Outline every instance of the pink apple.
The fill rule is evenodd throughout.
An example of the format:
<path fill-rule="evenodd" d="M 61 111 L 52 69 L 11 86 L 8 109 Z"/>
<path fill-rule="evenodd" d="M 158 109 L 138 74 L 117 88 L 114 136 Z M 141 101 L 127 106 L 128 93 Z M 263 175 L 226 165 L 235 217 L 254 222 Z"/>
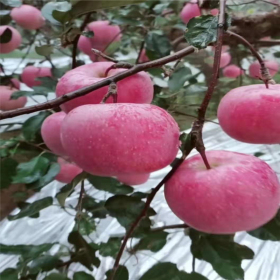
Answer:
<path fill-rule="evenodd" d="M 150 61 L 146 54 L 146 50 L 144 49 L 143 49 L 140 55 L 139 61 L 140 63 L 144 63 Z"/>
<path fill-rule="evenodd" d="M 60 137 L 60 134 L 62 122 L 66 115 L 64 112 L 59 112 L 51 115 L 45 119 L 42 125 L 41 130 L 41 134 L 44 141 L 47 147 L 53 152 L 58 155 L 67 155 L 62 145 Z"/>
<path fill-rule="evenodd" d="M 58 162 L 60 166 L 60 172 L 56 175 L 55 179 L 60 182 L 69 184 L 78 174 L 80 174 L 83 170 L 76 165 L 72 163 L 66 161 L 62 158 L 58 158 Z"/>
<path fill-rule="evenodd" d="M 231 78 L 235 78 L 243 74 L 243 70 L 239 67 L 235 65 L 231 64 L 233 65 L 230 65 L 226 66 L 223 70 L 223 75 L 226 77 Z"/>
<path fill-rule="evenodd" d="M 0 35 L 2 35 L 2 34 L 7 28 L 11 30 L 12 34 L 12 37 L 10 41 L 6 43 L 0 43 L 0 53 L 9 53 L 13 51 L 19 47 L 21 43 L 22 39 L 21 34 L 14 28 L 10 26 L 4 25 L 2 26 L 0 26 Z"/>
<path fill-rule="evenodd" d="M 66 152 L 73 161 L 84 170 L 94 175 L 107 176 L 117 176 L 121 174 L 138 174 L 149 173 L 160 169 L 171 163 L 174 159 L 178 151 L 179 143 L 179 129 L 177 124 L 173 118 L 164 110 L 156 106 L 148 104 L 140 104 L 116 103 L 114 104 L 108 104 L 86 105 L 75 108 L 66 116 L 62 123 L 61 136 L 62 143 Z"/>
<path fill-rule="evenodd" d="M 24 107 L 27 101 L 27 99 L 25 96 L 19 97 L 20 98 L 14 100 L 10 98 L 13 92 L 17 91 L 17 89 L 13 88 L 12 88 L 9 86 L 0 86 L 0 110 L 5 111 L 12 110 Z"/>
<path fill-rule="evenodd" d="M 210 13 L 212 14 L 210 15 L 217 16 L 219 13 L 219 9 L 211 9 Z"/>
<path fill-rule="evenodd" d="M 108 62 L 97 62 L 78 67 L 67 72 L 61 79 L 57 85 L 56 94 L 58 97 L 83 87 L 91 85 L 106 78 L 105 74 L 106 70 L 114 63 Z M 118 103 L 151 103 L 153 96 L 153 84 L 149 75 L 145 72 L 141 72 L 124 79 L 117 83 L 118 97 Z M 63 104 L 61 107 L 63 111 L 68 112 L 76 107 L 87 104 L 99 104 L 108 91 L 108 87 L 103 87 L 84 96 L 75 99 Z M 109 76 L 112 76 L 125 70 L 123 69 L 116 69 L 109 72 Z M 111 96 L 106 102 L 111 104 L 112 100 Z"/>
<path fill-rule="evenodd" d="M 29 5 L 20 5 L 22 6 L 13 8 L 10 14 L 12 18 L 17 24 L 23 28 L 31 30 L 35 30 L 41 28 L 44 24 L 44 19 L 42 16 L 41 11 L 36 8 L 36 7 Z"/>
<path fill-rule="evenodd" d="M 230 63 L 231 59 L 231 55 L 227 52 L 225 52 L 221 54 L 220 67 L 221 68 L 225 67 L 226 66 Z"/>
<path fill-rule="evenodd" d="M 39 86 L 41 83 L 41 81 L 37 81 L 36 79 L 40 77 L 52 77 L 51 68 L 47 67 L 43 67 L 27 66 L 23 71 L 21 75 L 21 79 L 23 83 L 32 88 L 34 86 Z"/>
<path fill-rule="evenodd" d="M 186 24 L 190 21 L 189 20 L 193 18 L 201 15 L 200 9 L 198 5 L 196 0 L 189 2 L 183 8 L 181 12 L 180 16 L 183 22 Z"/>
<path fill-rule="evenodd" d="M 249 75 L 254 78 L 258 78 L 257 79 L 261 76 L 260 71 L 260 64 L 257 60 L 256 62 L 252 63 L 249 68 Z M 267 60 L 266 59 L 265 64 L 269 71 L 271 76 L 273 76 L 278 72 L 279 68 L 279 66 L 277 62 L 272 60 Z"/>
<path fill-rule="evenodd" d="M 222 128 L 228 135 L 237 140 L 244 142 L 256 144 L 280 144 L 280 85 L 269 85 L 269 89 L 266 89 L 265 84 L 255 84 L 236 88 L 227 93 L 222 99 L 218 108 L 218 116 L 219 122 Z"/>
<path fill-rule="evenodd" d="M 149 173 L 145 173 L 141 174 L 141 173 L 139 174 L 128 174 L 118 175 L 117 178 L 119 181 L 127 185 L 139 185 L 143 184 L 148 181 L 150 175 Z"/>
<path fill-rule="evenodd" d="M 188 225 L 200 231 L 215 234 L 230 234 L 240 231 L 249 231 L 257 228 L 269 221 L 276 213 L 279 207 L 280 197 L 280 185 L 277 177 L 274 171 L 263 161 L 254 156 L 238 153 L 226 151 L 208 151 L 206 155 L 211 166 L 210 170 L 206 169 L 200 155 L 193 156 L 185 161 L 171 178 L 165 185 L 165 197 L 169 206 L 174 213 Z"/>
<path fill-rule="evenodd" d="M 13 77 L 10 81 L 12 86 L 13 87 L 17 89 L 20 89 L 20 81 L 18 79 L 14 78 Z"/>

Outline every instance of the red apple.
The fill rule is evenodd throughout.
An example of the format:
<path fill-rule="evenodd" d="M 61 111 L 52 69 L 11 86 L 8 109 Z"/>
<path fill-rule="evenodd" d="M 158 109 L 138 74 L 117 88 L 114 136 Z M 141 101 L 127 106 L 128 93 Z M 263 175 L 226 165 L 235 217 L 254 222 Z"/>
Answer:
<path fill-rule="evenodd" d="M 189 20 L 193 18 L 201 15 L 200 9 L 198 5 L 196 0 L 189 2 L 183 8 L 181 12 L 180 16 L 183 22 L 186 24 L 190 21 Z"/>
<path fill-rule="evenodd" d="M 61 140 L 60 134 L 62 122 L 66 115 L 64 112 L 59 112 L 51 115 L 45 119 L 42 125 L 41 130 L 41 134 L 44 141 L 47 147 L 53 152 L 58 155 L 67 155 L 62 145 Z"/>
<path fill-rule="evenodd" d="M 13 92 L 17 91 L 17 89 L 13 88 L 12 88 L 9 86 L 0 86 L 0 110 L 5 111 L 12 110 L 24 107 L 27 101 L 27 99 L 25 96 L 19 97 L 20 98 L 14 100 L 10 98 Z"/>
<path fill-rule="evenodd" d="M 56 94 L 58 97 L 70 92 L 95 83 L 101 81 L 106 78 L 105 74 L 106 70 L 114 63 L 108 62 L 97 62 L 78 67 L 67 72 L 61 79 L 57 85 Z M 149 75 L 145 72 L 141 72 L 124 79 L 117 83 L 118 97 L 118 103 L 151 103 L 153 96 L 153 84 Z M 76 107 L 87 104 L 99 104 L 108 91 L 108 87 L 103 87 L 83 96 L 75 99 L 63 104 L 61 107 L 63 111 L 68 112 Z M 108 77 L 124 71 L 124 69 L 116 69 L 110 71 Z M 111 96 L 107 101 L 107 103 L 112 103 L 112 98 Z"/>
<path fill-rule="evenodd" d="M 243 142 L 258 144 L 280 144 L 280 85 L 270 85 L 267 90 L 264 84 L 255 84 L 236 88 L 227 93 L 222 99 L 218 108 L 218 116 L 219 122 L 222 128 L 227 134 L 233 138 Z"/>
<path fill-rule="evenodd" d="M 47 67 L 43 67 L 27 66 L 23 71 L 21 75 L 21 79 L 23 83 L 32 88 L 34 86 L 39 86 L 41 83 L 41 81 L 37 81 L 36 78 L 41 77 L 52 77 L 51 68 Z"/>
<path fill-rule="evenodd" d="M 225 52 L 221 54 L 220 67 L 221 68 L 225 67 L 226 66 L 230 63 L 231 59 L 231 55 L 227 52 Z"/>
<path fill-rule="evenodd" d="M 23 28 L 31 30 L 35 30 L 41 28 L 44 24 L 44 19 L 42 16 L 41 11 L 36 8 L 36 7 L 29 5 L 21 5 L 20 7 L 16 7 L 12 9 L 10 14 L 12 18 L 17 24 Z"/>
<path fill-rule="evenodd" d="M 200 231 L 209 233 L 220 234 L 230 234 L 240 231 L 247 231 L 255 229 L 269 221 L 276 213 L 279 207 L 280 197 L 280 185 L 277 177 L 274 171 L 263 161 L 254 156 L 238 153 L 226 151 L 208 151 L 206 155 L 211 166 L 211 170 L 207 170 L 200 155 L 193 156 L 185 161 L 171 178 L 165 185 L 165 195 L 168 205 L 174 213 L 188 225 Z"/>
<path fill-rule="evenodd" d="M 61 136 L 62 144 L 66 152 L 73 161 L 84 170 L 94 175 L 107 176 L 116 176 L 124 174 L 138 174 L 149 173 L 160 169 L 171 163 L 174 159 L 177 153 L 179 145 L 179 129 L 177 124 L 173 118 L 164 110 L 156 106 L 148 104 L 137 104 L 118 103 L 114 104 L 108 104 L 86 105 L 75 108 L 67 115 L 63 121 L 61 131 Z"/>
<path fill-rule="evenodd" d="M 20 81 L 18 79 L 14 78 L 13 77 L 10 81 L 12 86 L 13 87 L 17 89 L 20 89 Z"/>
<path fill-rule="evenodd" d="M 260 64 L 257 60 L 256 62 L 252 63 L 249 68 L 249 75 L 254 78 L 258 78 L 257 79 L 261 76 L 260 71 Z M 278 72 L 279 68 L 279 66 L 277 62 L 272 60 L 267 60 L 266 59 L 265 64 L 269 71 L 271 76 L 273 76 Z"/>
<path fill-rule="evenodd" d="M 118 175 L 117 178 L 119 181 L 127 185 L 139 185 L 143 184 L 148 181 L 150 175 L 149 173 L 145 173 L 141 174 L 141 173 L 139 174 L 128 174 Z"/>
<path fill-rule="evenodd" d="M 223 70 L 223 75 L 226 77 L 231 78 L 235 78 L 243 74 L 243 70 L 239 67 L 235 65 L 231 64 L 233 65 L 230 65 L 226 66 Z"/>
<path fill-rule="evenodd" d="M 58 162 L 60 166 L 60 172 L 56 175 L 55 179 L 60 182 L 69 184 L 78 174 L 80 174 L 83 170 L 76 165 L 72 163 L 66 161 L 62 158 L 58 158 Z"/>
<path fill-rule="evenodd" d="M 6 43 L 0 43 L 0 53 L 9 53 L 13 51 L 19 47 L 21 43 L 22 39 L 21 34 L 14 28 L 10 26 L 4 25 L 2 26 L 0 26 L 0 35 L 2 35 L 2 34 L 7 28 L 11 30 L 12 34 L 12 37 L 10 41 Z"/>
<path fill-rule="evenodd" d="M 219 13 L 219 9 L 211 9 L 210 13 L 212 14 L 210 15 L 217 16 Z"/>

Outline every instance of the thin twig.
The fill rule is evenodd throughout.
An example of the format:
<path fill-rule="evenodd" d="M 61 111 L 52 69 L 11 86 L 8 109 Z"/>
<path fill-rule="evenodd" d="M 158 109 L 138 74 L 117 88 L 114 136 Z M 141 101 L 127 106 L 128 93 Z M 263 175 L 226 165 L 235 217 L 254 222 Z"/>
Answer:
<path fill-rule="evenodd" d="M 140 46 L 140 47 L 137 58 L 135 62 L 135 64 L 138 64 L 141 57 L 142 53 L 144 49 L 145 44 L 145 40 L 143 40 Z"/>
<path fill-rule="evenodd" d="M 81 183 L 81 188 L 79 197 L 78 202 L 76 208 L 77 212 L 76 217 L 78 224 L 78 232 L 80 228 L 80 223 L 82 212 L 82 204 L 84 196 L 85 189 L 84 188 L 84 180 L 82 180 Z"/>
<path fill-rule="evenodd" d="M 109 61 L 116 63 L 120 62 L 119 61 L 107 55 L 96 49 L 92 48 L 91 50 L 94 54 L 103 58 Z"/>
<path fill-rule="evenodd" d="M 175 224 L 173 225 L 164 226 L 160 227 L 151 229 L 151 232 L 163 231 L 164 230 L 172 229 L 185 228 L 183 229 L 189 228 L 189 226 L 185 224 Z"/>

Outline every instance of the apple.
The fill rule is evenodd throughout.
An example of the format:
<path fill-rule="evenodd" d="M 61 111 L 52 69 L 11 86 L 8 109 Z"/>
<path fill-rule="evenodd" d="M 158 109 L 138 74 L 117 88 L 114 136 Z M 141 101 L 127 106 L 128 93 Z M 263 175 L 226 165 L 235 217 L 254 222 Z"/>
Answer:
<path fill-rule="evenodd" d="M 140 55 L 139 60 L 140 63 L 144 63 L 149 61 L 151 60 L 147 57 L 146 52 L 146 51 L 147 50 L 143 49 Z"/>
<path fill-rule="evenodd" d="M 44 24 L 45 20 L 42 16 L 41 11 L 35 7 L 30 5 L 21 5 L 20 7 L 16 7 L 12 9 L 10 14 L 13 20 L 20 26 L 25 29 L 34 30 L 41 28 Z"/>
<path fill-rule="evenodd" d="M 280 144 L 280 85 L 269 85 L 268 90 L 264 84 L 255 84 L 236 88 L 228 92 L 222 99 L 218 108 L 218 117 L 221 127 L 228 135 L 237 140 L 248 143 L 259 144 Z"/>
<path fill-rule="evenodd" d="M 13 87 L 17 89 L 20 89 L 20 81 L 18 79 L 14 78 L 13 77 L 10 81 L 10 82 L 12 86 Z"/>
<path fill-rule="evenodd" d="M 58 158 L 58 162 L 60 166 L 60 172 L 56 175 L 55 179 L 60 182 L 69 184 L 78 174 L 80 174 L 83 170 L 76 165 L 72 163 L 66 161 L 62 158 Z"/>
<path fill-rule="evenodd" d="M 148 173 L 142 173 L 144 174 L 138 173 L 140 174 L 126 174 L 118 175 L 117 178 L 119 181 L 127 185 L 139 185 L 143 184 L 148 181 L 150 174 Z"/>
<path fill-rule="evenodd" d="M 41 134 L 44 141 L 47 147 L 53 152 L 58 155 L 67 155 L 62 145 L 60 137 L 61 128 L 62 122 L 66 115 L 64 112 L 57 112 L 47 117 L 44 121 L 41 128 Z"/>
<path fill-rule="evenodd" d="M 2 26 L 0 26 L 0 35 L 2 35 L 7 28 L 12 32 L 12 36 L 10 41 L 6 43 L 0 43 L 0 53 L 9 53 L 13 51 L 19 47 L 21 43 L 22 39 L 21 34 L 14 28 L 10 26 L 4 25 Z"/>
<path fill-rule="evenodd" d="M 210 15 L 217 16 L 219 13 L 219 9 L 211 9 L 210 13 L 212 14 Z"/>
<path fill-rule="evenodd" d="M 280 185 L 277 177 L 275 173 L 268 164 L 254 156 L 238 153 L 226 151 L 207 151 L 206 155 L 212 169 L 207 170 L 200 155 L 196 155 L 186 160 L 169 180 L 165 185 L 165 197 L 169 206 L 174 213 L 189 226 L 203 232 L 217 234 L 232 234 L 239 231 L 249 231 L 257 228 L 269 221 L 276 213 L 279 207 L 280 197 Z"/>
<path fill-rule="evenodd" d="M 56 95 L 58 97 L 83 87 L 91 85 L 104 79 L 106 70 L 114 63 L 111 62 L 97 62 L 78 67 L 67 72 L 59 81 L 56 88 Z M 118 103 L 151 103 L 153 96 L 153 84 L 149 75 L 143 71 L 134 75 L 128 77 L 122 80 L 117 83 L 118 97 Z M 61 107 L 63 111 L 68 112 L 76 107 L 87 104 L 99 104 L 108 91 L 108 86 L 96 90 L 84 96 L 75 99 L 63 104 Z M 108 77 L 124 71 L 124 69 L 116 69 L 109 71 Z M 107 101 L 107 103 L 112 103 L 112 98 L 111 96 Z"/>
<path fill-rule="evenodd" d="M 116 176 L 126 174 L 138 174 L 149 173 L 165 167 L 173 161 L 178 151 L 179 144 L 179 129 L 177 124 L 173 118 L 164 110 L 156 106 L 148 104 L 139 104 L 116 103 L 112 104 L 83 105 L 74 109 L 67 115 L 63 121 L 61 131 L 61 136 L 62 144 L 68 156 L 80 167 L 84 170 L 94 175 L 105 176 Z"/>
<path fill-rule="evenodd" d="M 239 67 L 235 65 L 231 64 L 233 65 L 230 65 L 226 66 L 223 70 L 223 75 L 226 77 L 231 78 L 235 78 L 243 74 L 243 70 Z"/>
<path fill-rule="evenodd" d="M 221 54 L 220 67 L 221 68 L 225 67 L 226 66 L 230 63 L 231 59 L 231 55 L 227 52 L 225 52 Z"/>
<path fill-rule="evenodd" d="M 94 21 L 87 25 L 86 30 L 95 32 L 94 33 L 94 35 L 91 39 L 85 36 L 80 36 L 78 43 L 78 46 L 79 50 L 90 56 L 93 61 L 95 60 L 95 56 L 92 52 L 91 49 L 93 48 L 102 51 L 104 51 L 107 46 L 111 43 L 118 41 L 121 39 L 121 31 L 119 26 L 112 25 L 111 26 L 109 21 Z"/>
<path fill-rule="evenodd" d="M 180 15 L 182 21 L 186 24 L 190 21 L 189 20 L 193 18 L 201 15 L 200 9 L 198 5 L 196 0 L 194 0 L 189 3 L 186 4 L 183 8 Z"/>
<path fill-rule="evenodd" d="M 43 67 L 27 66 L 23 71 L 21 75 L 21 79 L 23 83 L 24 83 L 31 88 L 34 86 L 38 86 L 42 83 L 40 82 L 42 81 L 36 80 L 36 78 L 41 77 L 52 77 L 51 68 L 47 67 Z"/>
<path fill-rule="evenodd" d="M 25 96 L 19 97 L 20 98 L 14 100 L 10 98 L 13 92 L 17 91 L 17 89 L 16 88 L 12 88 L 9 86 L 0 86 L 0 110 L 5 111 L 12 110 L 24 107 L 27 101 L 27 99 Z"/>
<path fill-rule="evenodd" d="M 249 68 L 249 75 L 254 78 L 258 78 L 257 79 L 261 76 L 260 72 L 260 68 L 261 68 L 260 64 L 257 60 L 256 62 L 252 63 Z M 277 62 L 272 60 L 264 60 L 265 64 L 269 71 L 271 76 L 273 76 L 278 72 L 279 68 L 279 66 Z"/>

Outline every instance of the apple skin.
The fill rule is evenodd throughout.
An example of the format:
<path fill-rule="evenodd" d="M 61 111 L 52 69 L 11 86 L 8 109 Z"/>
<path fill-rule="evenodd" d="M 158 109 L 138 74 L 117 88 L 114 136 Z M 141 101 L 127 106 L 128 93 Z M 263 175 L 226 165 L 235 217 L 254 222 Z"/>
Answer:
<path fill-rule="evenodd" d="M 223 70 L 223 75 L 226 77 L 231 78 L 235 78 L 243 74 L 243 70 L 239 67 L 235 65 L 231 64 L 233 65 L 230 65 L 226 66 Z"/>
<path fill-rule="evenodd" d="M 35 30 L 40 28 L 44 25 L 45 21 L 43 17 L 42 16 L 41 11 L 35 7 L 30 5 L 21 5 L 20 7 L 16 7 L 12 9 L 10 14 L 13 20 L 20 26 L 25 29 L 31 30 Z"/>
<path fill-rule="evenodd" d="M 247 231 L 255 229 L 269 221 L 276 213 L 279 207 L 280 197 L 280 185 L 277 177 L 274 171 L 263 161 L 254 156 L 238 153 L 226 151 L 207 151 L 206 155 L 212 169 L 207 170 L 200 155 L 196 155 L 186 160 L 169 180 L 165 185 L 165 197 L 169 206 L 173 212 L 189 226 L 203 232 L 217 234 L 232 234 L 239 231 Z"/>
<path fill-rule="evenodd" d="M 41 83 L 41 81 L 37 81 L 36 78 L 41 77 L 52 77 L 51 68 L 47 67 L 43 67 L 27 66 L 23 71 L 21 75 L 21 79 L 23 83 L 24 83 L 31 88 L 34 86 L 39 86 Z"/>
<path fill-rule="evenodd" d="M 19 97 L 20 98 L 14 100 L 10 99 L 12 93 L 18 91 L 18 89 L 14 88 L 9 87 L 11 86 L 0 86 L 0 110 L 5 111 L 12 110 L 24 107 L 27 101 L 27 99 L 25 96 Z"/>
<path fill-rule="evenodd" d="M 231 55 L 227 52 L 225 52 L 221 54 L 220 67 L 221 68 L 223 68 L 229 64 L 231 60 Z"/>
<path fill-rule="evenodd" d="M 249 75 L 253 78 L 259 79 L 257 78 L 259 78 L 261 74 L 260 73 L 260 64 L 257 60 L 256 62 L 252 63 L 249 68 Z M 278 62 L 270 60 L 264 60 L 265 64 L 269 71 L 271 76 L 273 76 L 278 72 L 279 68 Z"/>
<path fill-rule="evenodd" d="M 186 24 L 190 21 L 189 20 L 193 18 L 201 15 L 201 13 L 198 5 L 196 0 L 189 2 L 183 8 L 180 15 L 182 21 Z"/>
<path fill-rule="evenodd" d="M 64 156 L 68 156 L 67 155 L 62 145 L 61 140 L 60 134 L 61 132 L 61 128 L 62 122 L 66 115 L 64 112 L 57 112 L 47 117 L 44 121 L 41 128 L 41 134 L 44 141 L 47 147 L 53 152 L 58 155 Z"/>
<path fill-rule="evenodd" d="M 83 170 L 76 165 L 72 163 L 66 161 L 62 158 L 58 158 L 58 162 L 60 166 L 60 172 L 56 175 L 55 179 L 60 182 L 65 183 L 71 183 L 72 180 L 79 174 L 83 171 Z"/>
<path fill-rule="evenodd" d="M 21 43 L 22 39 L 21 34 L 14 28 L 10 26 L 4 25 L 5 26 L 0 26 L 0 36 L 8 27 L 12 32 L 12 36 L 11 40 L 7 43 L 0 43 L 0 53 L 9 53 L 13 51 L 19 47 Z"/>
<path fill-rule="evenodd" d="M 255 84 L 236 88 L 227 93 L 222 99 L 218 108 L 218 117 L 221 127 L 228 135 L 237 140 L 248 143 L 257 144 L 280 144 L 280 85 L 269 85 L 269 89 L 266 89 L 265 84 Z"/>
<path fill-rule="evenodd" d="M 143 184 L 149 180 L 150 174 L 148 173 L 144 173 L 142 174 L 128 174 L 118 175 L 117 178 L 119 181 L 127 185 L 139 185 Z"/>
<path fill-rule="evenodd" d="M 179 143 L 179 129 L 177 124 L 173 118 L 164 110 L 156 106 L 148 104 L 141 104 L 115 103 L 113 104 L 108 104 L 86 105 L 75 108 L 67 115 L 63 121 L 61 131 L 61 138 L 63 147 L 70 158 L 79 166 L 84 170 L 94 175 L 105 176 L 116 176 L 126 174 L 130 174 L 149 173 L 165 167 L 173 161 L 178 151 Z"/>
<path fill-rule="evenodd" d="M 105 77 L 105 71 L 114 63 L 108 62 L 97 62 L 78 67 L 67 72 L 59 81 L 56 88 L 56 95 L 58 97 L 83 87 L 91 85 L 97 82 L 102 81 Z M 118 103 L 151 103 L 153 96 L 153 92 L 154 90 L 152 81 L 149 75 L 144 72 L 140 72 L 122 80 L 117 83 L 118 97 Z M 108 91 L 108 86 L 96 90 L 88 94 L 65 103 L 61 107 L 63 111 L 68 112 L 76 107 L 87 104 L 99 104 Z M 124 69 L 115 69 L 110 71 L 108 76 L 111 76 L 126 70 Z M 112 96 L 105 103 L 112 103 Z"/>
<path fill-rule="evenodd" d="M 18 79 L 14 78 L 13 77 L 10 81 L 12 86 L 13 87 L 17 89 L 20 89 L 20 81 Z"/>

